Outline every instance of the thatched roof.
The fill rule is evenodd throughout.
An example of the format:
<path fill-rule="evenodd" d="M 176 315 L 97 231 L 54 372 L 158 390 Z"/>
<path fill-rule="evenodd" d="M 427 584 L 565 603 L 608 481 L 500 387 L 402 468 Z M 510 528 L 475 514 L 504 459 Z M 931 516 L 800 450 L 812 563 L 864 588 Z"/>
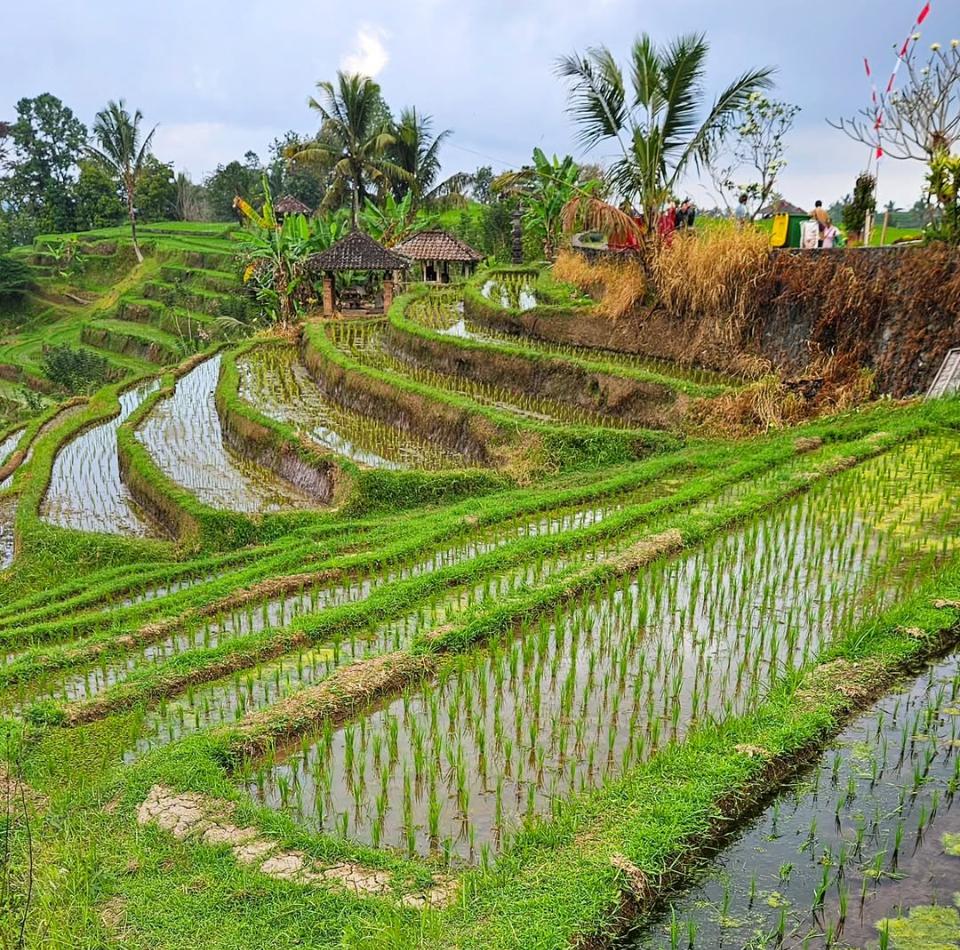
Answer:
<path fill-rule="evenodd" d="M 274 212 L 281 215 L 299 214 L 310 215 L 312 212 L 308 205 L 296 198 L 290 195 L 284 195 L 274 203 Z"/>
<path fill-rule="evenodd" d="M 808 213 L 805 209 L 791 203 L 782 199 L 779 199 L 761 209 L 760 214 L 762 218 L 772 217 L 777 214 L 781 214 L 804 215 Z"/>
<path fill-rule="evenodd" d="M 436 229 L 423 231 L 399 243 L 394 249 L 398 253 L 415 260 L 478 263 L 483 259 L 483 255 L 467 244 L 444 230 Z"/>
<path fill-rule="evenodd" d="M 354 230 L 325 251 L 312 255 L 308 260 L 311 269 L 325 271 L 355 270 L 376 271 L 406 270 L 409 266 L 409 260 L 387 249 L 361 231 Z"/>

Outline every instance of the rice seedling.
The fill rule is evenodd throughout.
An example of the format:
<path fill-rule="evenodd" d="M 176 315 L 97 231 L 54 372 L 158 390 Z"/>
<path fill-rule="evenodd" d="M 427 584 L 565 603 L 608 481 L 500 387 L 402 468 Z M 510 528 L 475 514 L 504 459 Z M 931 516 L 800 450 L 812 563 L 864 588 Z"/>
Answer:
<path fill-rule="evenodd" d="M 829 644 L 832 629 L 844 629 L 876 612 L 911 586 L 942 556 L 939 537 L 954 530 L 956 507 L 922 523 L 908 513 L 951 490 L 942 477 L 940 461 L 957 450 L 952 440 L 931 440 L 870 462 L 768 516 L 757 519 L 676 560 L 652 565 L 636 578 L 610 585 L 484 649 L 452 661 L 445 676 L 417 693 L 404 695 L 366 718 L 372 734 L 386 727 L 391 754 L 390 805 L 382 842 L 408 850 L 412 826 L 419 852 L 427 853 L 446 837 L 462 861 L 479 860 L 471 840 L 494 847 L 502 830 L 553 812 L 555 799 L 602 782 L 633 764 L 638 747 L 645 755 L 683 736 L 695 721 L 719 718 L 754 706 L 777 675 L 804 650 L 814 656 Z M 416 752 L 424 722 L 438 738 L 433 755 L 448 792 L 438 817 L 425 790 L 403 798 L 399 775 L 412 763 L 417 772 L 426 771 Z M 837 815 L 851 809 L 863 793 L 855 775 L 842 775 L 842 755 L 835 756 Z M 336 761 L 327 814 L 343 810 L 347 784 L 342 761 Z M 586 751 L 568 763 L 570 713 Z M 840 850 L 840 874 L 866 844 L 865 825 L 854 846 Z M 367 823 L 350 825 L 351 836 L 370 841 Z M 481 592 L 477 589 L 463 595 L 464 609 Z M 492 684 L 497 684 L 497 703 L 485 701 Z M 276 795 L 267 788 L 265 795 L 250 789 L 269 805 Z M 313 824 L 309 807 L 300 819 Z"/>

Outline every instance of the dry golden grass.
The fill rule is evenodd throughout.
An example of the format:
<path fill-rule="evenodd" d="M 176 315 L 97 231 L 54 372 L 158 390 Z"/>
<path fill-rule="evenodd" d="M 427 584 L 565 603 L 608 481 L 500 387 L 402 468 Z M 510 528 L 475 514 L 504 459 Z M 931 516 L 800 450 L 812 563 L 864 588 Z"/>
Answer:
<path fill-rule="evenodd" d="M 559 253 L 553 267 L 553 276 L 557 279 L 574 285 L 597 300 L 599 312 L 614 319 L 624 316 L 643 301 L 647 291 L 647 282 L 641 266 L 634 260 L 617 261 L 605 259 L 592 264 L 576 252 L 566 250 Z"/>
<path fill-rule="evenodd" d="M 763 232 L 752 228 L 740 228 L 731 224 L 720 224 L 700 232 L 675 235 L 673 240 L 659 248 L 652 258 L 652 270 L 658 296 L 665 307 L 677 316 L 717 320 L 733 329 L 744 325 L 753 313 L 758 301 L 758 288 L 767 277 L 771 269 L 768 238 Z"/>

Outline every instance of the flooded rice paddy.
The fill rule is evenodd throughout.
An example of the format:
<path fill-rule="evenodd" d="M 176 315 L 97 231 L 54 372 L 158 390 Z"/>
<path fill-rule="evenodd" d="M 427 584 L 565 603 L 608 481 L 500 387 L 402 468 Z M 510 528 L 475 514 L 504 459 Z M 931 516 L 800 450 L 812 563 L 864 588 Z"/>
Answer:
<path fill-rule="evenodd" d="M 408 378 L 427 386 L 465 396 L 482 405 L 526 419 L 539 422 L 576 425 L 593 425 L 622 428 L 631 425 L 622 420 L 580 408 L 574 405 L 523 391 L 480 382 L 466 377 L 442 373 L 425 366 L 410 362 L 401 355 L 393 354 L 386 345 L 384 321 L 366 322 L 337 321 L 327 325 L 328 336 L 337 348 L 362 364 L 381 371 Z"/>
<path fill-rule="evenodd" d="M 371 630 L 340 637 L 315 649 L 300 651 L 223 680 L 192 688 L 186 694 L 147 712 L 137 747 L 126 754 L 128 761 L 147 750 L 208 726 L 231 723 L 321 679 L 340 666 L 377 654 L 407 648 L 417 634 L 429 632 L 469 608 L 512 593 L 525 585 L 535 585 L 562 574 L 575 564 L 604 556 L 607 548 L 596 548 L 568 557 L 541 560 L 499 573 L 482 580 L 458 586 L 391 620 L 377 625 Z"/>
<path fill-rule="evenodd" d="M 419 853 L 439 852 L 470 863 L 500 849 L 525 819 L 547 815 L 568 795 L 604 783 L 703 721 L 734 715 L 756 704 L 784 671 L 811 661 L 841 631 L 876 613 L 915 586 L 956 543 L 960 517 L 960 442 L 937 438 L 905 446 L 840 475 L 788 505 L 713 540 L 699 550 L 655 565 L 524 629 L 514 638 L 451 661 L 436 682 L 404 694 L 340 729 L 326 729 L 276 761 L 255 766 L 247 785 L 257 801 L 287 812 L 314 829 Z"/>
<path fill-rule="evenodd" d="M 536 293 L 535 284 L 535 278 L 531 275 L 520 273 L 503 273 L 485 281 L 481 288 L 481 295 L 505 309 L 525 311 L 532 309 L 540 303 Z"/>
<path fill-rule="evenodd" d="M 121 478 L 117 453 L 117 429 L 144 400 L 159 387 L 159 380 L 153 380 L 122 393 L 119 398 L 121 412 L 114 418 L 85 430 L 70 440 L 58 451 L 54 461 L 49 485 L 41 506 L 41 518 L 49 524 L 85 531 L 122 534 L 140 537 L 156 536 L 158 530 L 136 504 Z"/>
<path fill-rule="evenodd" d="M 6 568 L 13 562 L 15 551 L 15 537 L 14 530 L 16 511 L 17 499 L 13 497 L 6 498 L 0 497 L 0 571 Z"/>
<path fill-rule="evenodd" d="M 202 363 L 178 380 L 173 395 L 160 401 L 136 431 L 136 435 L 163 473 L 211 507 L 249 514 L 263 514 L 311 504 L 308 498 L 260 467 L 233 454 L 226 447 L 214 399 L 221 357 L 217 355 Z"/>
<path fill-rule="evenodd" d="M 11 433 L 5 438 L 0 441 L 0 467 L 2 467 L 13 453 L 25 429 L 20 429 Z"/>
<path fill-rule="evenodd" d="M 10 434 L 0 442 L 0 467 L 6 464 L 14 452 L 20 439 L 23 434 L 24 430 L 20 429 Z M 0 480 L 0 491 L 10 486 L 13 480 L 13 474 L 12 472 L 4 478 Z"/>
<path fill-rule="evenodd" d="M 134 671 L 193 650 L 213 648 L 233 638 L 281 629 L 302 615 L 357 602 L 388 583 L 420 576 L 486 553 L 516 539 L 510 528 L 456 546 L 440 549 L 427 558 L 409 562 L 380 575 L 368 575 L 349 580 L 301 587 L 297 592 L 278 598 L 270 598 L 234 609 L 201 622 L 194 622 L 158 641 L 84 667 L 56 672 L 12 687 L 0 694 L 0 710 L 19 712 L 29 703 L 48 699 L 71 702 L 89 699 L 128 678 Z M 460 585 L 430 603 L 415 615 L 437 624 L 466 607 L 485 601 L 490 595 L 512 590 L 521 584 L 537 584 L 573 565 L 588 562 L 628 545 L 629 537 L 585 546 L 568 554 L 539 558 L 533 563 L 523 563 L 483 581 Z M 594 512 L 577 512 L 558 519 L 546 519 L 529 530 L 553 533 L 588 526 L 600 517 Z M 370 645 L 354 639 L 351 649 L 336 647 L 335 663 L 367 655 Z M 402 628 L 404 636 L 393 641 L 392 650 L 407 646 L 416 628 L 407 620 L 382 628 L 392 634 Z M 377 637 L 367 637 L 375 646 Z"/>
<path fill-rule="evenodd" d="M 703 873 L 697 885 L 675 900 L 663 917 L 627 942 L 635 950 L 660 948 L 827 947 L 889 947 L 893 950 L 927 950 L 954 947 L 960 939 L 960 811 L 954 798 L 960 786 L 960 657 L 954 655 L 882 700 L 845 730 L 834 745 L 784 790 Z"/>
<path fill-rule="evenodd" d="M 237 366 L 240 379 L 240 396 L 269 417 L 292 426 L 319 445 L 365 466 L 390 469 L 416 468 L 432 470 L 467 467 L 466 459 L 406 433 L 397 428 L 346 409 L 326 398 L 300 362 L 295 347 L 266 346 L 256 348 L 238 359 Z"/>

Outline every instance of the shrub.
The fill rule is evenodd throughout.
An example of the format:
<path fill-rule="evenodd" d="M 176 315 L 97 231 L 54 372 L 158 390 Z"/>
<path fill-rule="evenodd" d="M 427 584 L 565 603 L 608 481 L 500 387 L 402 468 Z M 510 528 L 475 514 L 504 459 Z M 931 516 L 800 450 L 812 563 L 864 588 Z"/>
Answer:
<path fill-rule="evenodd" d="M 6 255 L 0 255 L 0 301 L 11 298 L 18 298 L 24 294 L 30 282 L 30 272 L 28 267 L 24 262 Z"/>
<path fill-rule="evenodd" d="M 647 292 L 647 283 L 642 267 L 636 261 L 630 260 L 621 261 L 606 259 L 591 263 L 578 253 L 570 251 L 561 251 L 557 256 L 552 272 L 555 279 L 569 283 L 598 300 L 600 313 L 613 318 L 622 317 L 642 302 Z"/>
<path fill-rule="evenodd" d="M 109 380 L 112 372 L 111 363 L 106 358 L 82 349 L 72 348 L 66 344 L 45 348 L 43 355 L 43 367 L 45 375 L 54 383 L 72 393 L 88 392 L 102 385 Z"/>

